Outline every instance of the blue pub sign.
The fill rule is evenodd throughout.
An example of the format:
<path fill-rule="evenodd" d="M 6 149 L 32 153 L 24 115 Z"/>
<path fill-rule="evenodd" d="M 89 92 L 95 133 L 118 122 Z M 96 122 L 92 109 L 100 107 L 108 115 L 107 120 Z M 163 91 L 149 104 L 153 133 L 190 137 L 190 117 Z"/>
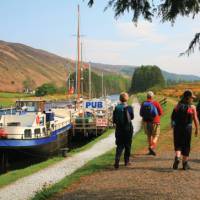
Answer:
<path fill-rule="evenodd" d="M 85 104 L 82 106 L 86 109 L 97 109 L 102 110 L 100 109 L 105 109 L 105 102 L 103 101 L 86 101 L 82 104 Z"/>

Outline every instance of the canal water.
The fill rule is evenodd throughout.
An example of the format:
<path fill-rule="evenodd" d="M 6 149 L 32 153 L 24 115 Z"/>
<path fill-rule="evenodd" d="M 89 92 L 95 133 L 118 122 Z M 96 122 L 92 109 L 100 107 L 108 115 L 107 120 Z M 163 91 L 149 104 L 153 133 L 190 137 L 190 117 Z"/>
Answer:
<path fill-rule="evenodd" d="M 106 97 L 112 101 L 112 103 L 116 103 L 119 102 L 119 94 L 115 94 L 113 95 L 108 96 Z"/>

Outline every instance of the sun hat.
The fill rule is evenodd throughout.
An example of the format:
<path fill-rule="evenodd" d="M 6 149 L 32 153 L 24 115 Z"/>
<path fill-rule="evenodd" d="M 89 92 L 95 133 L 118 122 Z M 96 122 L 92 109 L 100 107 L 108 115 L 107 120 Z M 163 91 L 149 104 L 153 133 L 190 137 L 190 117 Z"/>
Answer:
<path fill-rule="evenodd" d="M 186 98 L 191 98 L 195 99 L 196 97 L 191 90 L 185 90 L 183 94 L 183 97 Z"/>
<path fill-rule="evenodd" d="M 153 98 L 154 97 L 154 93 L 152 91 L 148 91 L 147 94 L 147 98 Z"/>

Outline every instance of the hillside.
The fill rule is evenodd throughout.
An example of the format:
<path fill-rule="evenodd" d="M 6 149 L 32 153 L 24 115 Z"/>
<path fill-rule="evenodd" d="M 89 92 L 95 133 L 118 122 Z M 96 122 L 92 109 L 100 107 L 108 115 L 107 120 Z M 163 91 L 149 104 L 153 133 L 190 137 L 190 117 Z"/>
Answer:
<path fill-rule="evenodd" d="M 49 82 L 54 82 L 59 86 L 63 85 L 65 80 L 66 74 L 66 66 L 72 66 L 72 60 L 67 60 L 63 58 L 53 54 L 47 52 L 42 50 L 32 48 L 28 46 L 22 44 L 3 42 L 5 41 L 0 41 L 0 91 L 11 91 L 9 92 L 22 91 L 23 89 L 23 81 L 27 80 L 31 80 L 33 86 L 35 87 L 39 86 L 44 83 Z"/>
<path fill-rule="evenodd" d="M 63 86 L 65 85 L 67 69 L 75 70 L 74 69 L 75 64 L 73 60 L 63 58 L 54 54 L 38 49 L 33 48 L 22 44 L 5 42 L 6 41 L 0 41 L 0 91 L 19 92 L 23 91 L 24 87 L 24 82 L 31 82 L 32 88 L 36 88 L 44 83 L 52 82 L 59 86 Z M 107 72 L 109 71 L 96 67 L 92 66 L 92 70 L 97 74 L 99 74 L 103 71 L 105 76 L 117 76 L 113 78 L 119 78 L 119 74 L 114 71 Z M 108 88 L 108 91 L 113 91 Z"/>
<path fill-rule="evenodd" d="M 114 72 L 120 74 L 121 74 L 128 77 L 132 77 L 132 75 L 135 70 L 138 66 L 120 65 L 112 65 L 97 63 L 92 63 L 92 66 L 100 70 L 106 70 L 108 72 Z M 178 74 L 167 72 L 163 70 L 162 69 L 162 73 L 165 79 L 165 80 L 180 81 L 200 81 L 200 77 L 193 75 L 188 75 Z"/>

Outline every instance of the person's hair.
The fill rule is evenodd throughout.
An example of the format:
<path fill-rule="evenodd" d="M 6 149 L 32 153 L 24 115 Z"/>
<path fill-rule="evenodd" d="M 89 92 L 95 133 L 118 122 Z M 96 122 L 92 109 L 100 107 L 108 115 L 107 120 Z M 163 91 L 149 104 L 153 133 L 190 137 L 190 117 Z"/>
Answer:
<path fill-rule="evenodd" d="M 128 93 L 124 92 L 123 91 L 120 95 L 119 100 L 122 102 L 127 102 L 129 97 Z"/>

